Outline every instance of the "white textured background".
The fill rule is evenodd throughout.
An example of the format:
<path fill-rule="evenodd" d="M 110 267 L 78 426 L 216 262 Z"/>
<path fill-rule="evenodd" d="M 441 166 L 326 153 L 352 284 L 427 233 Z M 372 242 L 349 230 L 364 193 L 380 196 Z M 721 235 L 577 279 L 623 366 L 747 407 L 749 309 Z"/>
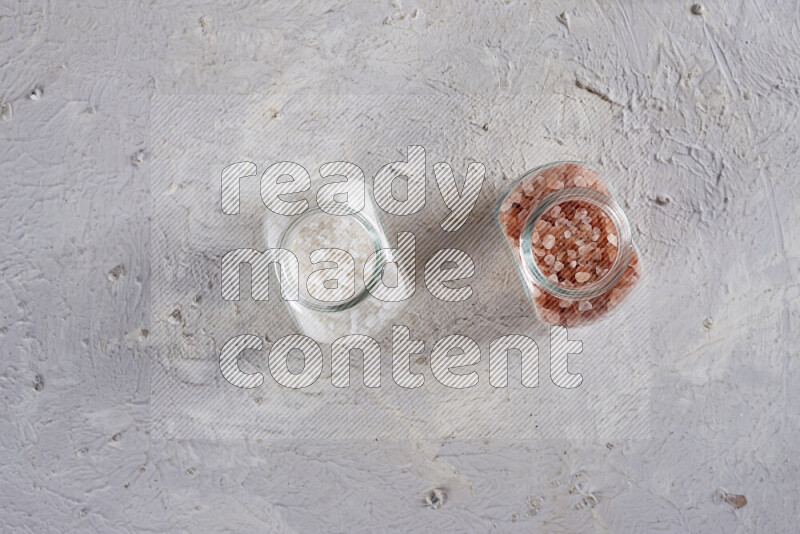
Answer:
<path fill-rule="evenodd" d="M 3 532 L 355 532 L 427 530 L 493 532 L 797 532 L 800 473 L 797 374 L 800 244 L 796 181 L 800 88 L 800 5 L 792 0 L 707 2 L 704 16 L 692 13 L 688 2 L 590 2 L 478 3 L 377 2 L 354 6 L 302 2 L 245 5 L 238 3 L 7 2 L 0 10 L 0 165 L 2 169 L 0 287 L 0 527 Z M 539 99 L 555 96 L 606 112 L 610 122 L 606 150 L 592 162 L 623 171 L 631 160 L 648 162 L 617 186 L 630 204 L 652 203 L 654 216 L 642 244 L 645 261 L 654 276 L 653 440 L 604 443 L 553 441 L 419 441 L 400 443 L 211 443 L 160 439 L 150 435 L 148 326 L 149 102 L 154 93 L 284 94 L 323 87 L 329 93 L 435 93 L 476 99 L 476 130 L 509 120 L 480 107 L 481 99 L 502 92 Z M 581 134 L 553 124 L 552 135 L 508 140 L 508 159 L 526 163 L 526 145 L 558 155 L 580 152 Z M 424 497 L 434 487 L 444 488 L 449 498 L 441 509 L 426 508 Z M 722 493 L 745 495 L 748 504 L 735 510 Z"/>

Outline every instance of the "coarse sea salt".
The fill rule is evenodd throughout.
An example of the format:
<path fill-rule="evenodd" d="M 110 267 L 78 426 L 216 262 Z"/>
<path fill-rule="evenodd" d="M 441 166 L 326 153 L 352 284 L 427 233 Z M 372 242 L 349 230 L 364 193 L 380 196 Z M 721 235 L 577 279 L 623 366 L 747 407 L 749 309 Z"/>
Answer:
<path fill-rule="evenodd" d="M 378 225 L 368 230 L 355 216 L 338 216 L 316 212 L 303 215 L 284 231 L 281 247 L 291 251 L 298 258 L 300 297 L 299 301 L 286 301 L 300 330 L 319 343 L 330 343 L 341 336 L 356 332 L 367 335 L 376 334 L 389 318 L 392 308 L 382 301 L 364 294 L 368 291 L 364 284 L 364 267 L 367 260 L 385 239 L 374 233 L 383 231 Z M 311 254 L 322 249 L 334 249 L 315 254 L 316 262 L 312 262 Z M 387 285 L 392 286 L 394 281 L 384 278 Z M 386 274 L 392 274 L 397 270 L 386 269 Z"/>

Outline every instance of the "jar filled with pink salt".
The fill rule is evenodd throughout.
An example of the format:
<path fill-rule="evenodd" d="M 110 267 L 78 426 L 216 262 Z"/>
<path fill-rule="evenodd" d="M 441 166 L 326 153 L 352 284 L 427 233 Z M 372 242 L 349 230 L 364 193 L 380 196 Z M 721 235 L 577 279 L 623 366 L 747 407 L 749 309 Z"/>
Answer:
<path fill-rule="evenodd" d="M 599 173 L 579 162 L 557 162 L 528 171 L 512 185 L 506 195 L 500 199 L 496 212 L 500 228 L 509 244 L 521 277 L 529 292 L 539 319 L 549 325 L 573 326 L 591 323 L 605 316 L 619 305 L 631 292 L 641 277 L 641 265 L 633 241 L 630 223 Z"/>

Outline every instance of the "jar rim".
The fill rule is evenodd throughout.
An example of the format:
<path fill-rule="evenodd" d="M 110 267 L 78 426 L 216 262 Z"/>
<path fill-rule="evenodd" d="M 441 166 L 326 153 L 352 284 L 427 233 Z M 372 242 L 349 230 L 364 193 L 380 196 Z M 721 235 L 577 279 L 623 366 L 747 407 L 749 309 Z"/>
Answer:
<path fill-rule="evenodd" d="M 343 311 L 352 307 L 364 300 L 368 295 L 370 290 L 379 282 L 384 266 L 392 259 L 386 255 L 388 254 L 376 254 L 375 267 L 371 276 L 364 280 L 364 286 L 351 297 L 343 301 L 328 302 L 315 300 L 311 301 L 306 299 L 299 295 L 297 301 L 286 301 L 292 304 L 296 303 L 314 311 L 329 312 Z M 370 238 L 373 246 L 373 254 L 385 248 L 386 243 L 381 240 L 381 234 L 373 223 L 360 212 L 338 215 L 326 212 L 318 207 L 308 209 L 282 230 L 278 242 L 278 248 L 289 250 L 286 246 L 290 240 L 299 229 L 302 222 L 314 216 L 349 217 L 355 220 L 366 231 Z M 277 267 L 273 263 L 273 269 L 277 271 Z"/>
<path fill-rule="evenodd" d="M 558 298 L 574 301 L 591 299 L 607 292 L 615 286 L 625 271 L 633 251 L 632 232 L 629 221 L 623 210 L 615 200 L 593 189 L 580 187 L 570 187 L 547 195 L 541 199 L 525 220 L 519 239 L 520 255 L 525 268 L 525 273 L 533 277 L 534 283 L 544 291 Z M 601 210 L 613 222 L 617 235 L 617 254 L 614 262 L 608 272 L 596 282 L 577 288 L 570 288 L 555 284 L 544 275 L 538 265 L 532 249 L 532 233 L 536 222 L 552 207 L 568 201 L 582 201 L 593 205 Z"/>

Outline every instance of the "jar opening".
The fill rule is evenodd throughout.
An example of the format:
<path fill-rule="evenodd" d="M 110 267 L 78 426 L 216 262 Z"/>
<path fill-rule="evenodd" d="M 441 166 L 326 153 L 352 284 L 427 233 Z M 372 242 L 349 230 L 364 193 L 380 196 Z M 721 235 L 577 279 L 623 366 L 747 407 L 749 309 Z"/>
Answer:
<path fill-rule="evenodd" d="M 290 225 L 285 228 L 278 241 L 278 248 L 286 249 L 296 255 L 301 265 L 300 276 L 301 292 L 297 301 L 290 302 L 313 310 L 327 312 L 341 311 L 352 307 L 366 298 L 371 288 L 379 281 L 387 259 L 385 254 L 376 254 L 375 271 L 366 276 L 363 271 L 366 258 L 385 247 L 379 231 L 371 221 L 360 213 L 345 215 L 331 215 L 316 207 L 297 217 Z M 308 255 L 313 249 L 332 248 L 343 250 L 350 254 L 354 260 L 355 271 L 345 275 L 354 277 L 355 286 L 352 296 L 343 300 L 332 301 L 318 300 L 307 290 L 314 289 L 309 274 L 317 271 L 321 268 L 314 265 L 308 273 L 304 273 L 304 268 L 308 269 L 312 264 Z M 316 289 L 332 289 L 326 282 Z"/>
<path fill-rule="evenodd" d="M 564 300 L 583 300 L 596 297 L 613 288 L 624 272 L 633 250 L 630 225 L 620 206 L 608 196 L 589 188 L 573 187 L 552 193 L 543 197 L 525 221 L 520 237 L 519 247 L 526 275 L 530 276 L 538 287 L 549 294 Z"/>

